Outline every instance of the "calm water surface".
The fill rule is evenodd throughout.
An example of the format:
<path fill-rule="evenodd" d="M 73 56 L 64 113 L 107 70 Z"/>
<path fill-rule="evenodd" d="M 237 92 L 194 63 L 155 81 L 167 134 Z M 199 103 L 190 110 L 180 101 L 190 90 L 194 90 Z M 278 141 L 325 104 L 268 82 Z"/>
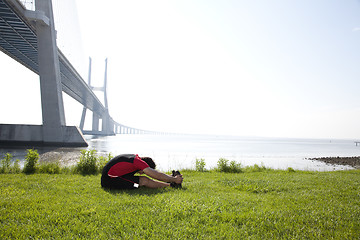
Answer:
<path fill-rule="evenodd" d="M 299 170 L 330 171 L 333 170 L 352 169 L 352 167 L 328 165 L 321 162 L 309 160 L 306 158 L 337 156 L 360 156 L 360 146 L 356 147 L 353 140 L 302 139 L 268 138 L 256 138 L 224 136 L 182 135 L 120 135 L 104 137 L 85 136 L 90 146 L 83 149 L 94 149 L 101 154 L 110 153 L 114 156 L 119 154 L 128 153 L 135 153 L 141 156 L 148 156 L 153 158 L 157 164 L 158 168 L 165 171 L 173 169 L 195 168 L 195 159 L 205 158 L 206 168 L 210 168 L 215 167 L 219 158 L 224 158 L 238 162 L 244 166 L 257 164 L 261 164 L 274 169 L 285 169 L 289 167 Z M 5 149 L 0 147 L 0 153 L 2 157 L 8 151 L 16 158 L 23 160 L 26 153 L 25 149 L 9 148 Z M 39 153 L 50 151 L 53 149 L 47 148 L 37 148 Z M 83 148 L 76 148 L 76 152 Z"/>
<path fill-rule="evenodd" d="M 351 169 L 351 167 L 337 166 L 328 165 L 321 162 L 308 160 L 305 158 L 335 156 L 360 156 L 360 147 L 355 146 L 354 141 L 350 140 L 298 139 L 262 138 L 253 138 L 222 136 L 180 135 L 118 135 L 108 137 L 94 138 L 88 137 L 89 149 L 95 149 L 100 152 L 110 152 L 114 155 L 125 153 L 136 153 L 142 156 L 150 156 L 155 160 L 160 169 L 164 170 L 190 168 L 194 168 L 196 159 L 201 158 L 205 159 L 207 169 L 215 167 L 219 158 L 224 158 L 238 162 L 245 166 L 247 165 L 262 164 L 268 167 L 276 169 L 285 169 L 289 167 L 300 170 L 309 170 L 324 171 L 344 169 Z"/>

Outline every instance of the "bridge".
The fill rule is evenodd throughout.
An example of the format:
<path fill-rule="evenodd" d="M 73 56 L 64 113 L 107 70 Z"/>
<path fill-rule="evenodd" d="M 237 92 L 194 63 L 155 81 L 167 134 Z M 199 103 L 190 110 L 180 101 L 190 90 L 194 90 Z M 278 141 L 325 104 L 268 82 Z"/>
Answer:
<path fill-rule="evenodd" d="M 82 134 L 102 135 L 127 134 L 133 134 L 156 133 L 123 125 L 113 120 L 109 114 L 106 91 L 107 87 L 107 61 L 106 59 L 104 85 L 100 88 L 91 87 L 91 60 L 90 58 L 88 83 L 85 82 L 70 62 L 57 46 L 52 4 L 52 0 L 35 0 L 35 10 L 28 10 L 20 0 L 0 0 L 0 50 L 11 58 L 40 76 L 40 82 L 43 125 L 0 124 L 0 143 L 10 144 L 31 145 L 88 146 Z M 80 127 L 72 126 L 66 126 L 62 93 L 63 91 L 83 105 L 83 110 Z M 92 130 L 86 132 L 83 128 L 87 109 L 93 112 Z M 102 91 L 104 95 L 104 103 L 103 105 L 93 91 Z M 102 123 L 101 130 L 99 125 L 100 119 Z"/>

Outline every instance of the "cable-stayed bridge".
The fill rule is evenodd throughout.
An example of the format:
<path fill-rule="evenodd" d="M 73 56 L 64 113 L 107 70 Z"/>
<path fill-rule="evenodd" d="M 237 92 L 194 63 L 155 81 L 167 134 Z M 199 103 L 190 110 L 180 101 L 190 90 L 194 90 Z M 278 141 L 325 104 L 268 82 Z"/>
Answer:
<path fill-rule="evenodd" d="M 36 144 L 70 146 L 87 146 L 82 134 L 111 135 L 119 133 L 135 134 L 140 133 L 155 133 L 122 125 L 113 120 L 109 114 L 106 91 L 107 85 L 107 67 L 105 67 L 105 77 L 103 87 L 97 88 L 90 86 L 91 72 L 91 60 L 89 66 L 89 74 L 88 85 L 66 57 L 57 46 L 52 4 L 52 0 L 35 0 L 35 10 L 30 10 L 25 7 L 26 1 L 12 0 L 0 0 L 0 50 L 35 73 L 39 75 L 40 81 L 43 125 L 0 124 L 0 143 Z M 74 126 L 66 126 L 62 93 L 66 93 L 84 106 L 80 125 L 80 129 Z M 84 122 L 87 109 L 93 112 L 92 130 L 84 131 Z M 93 90 L 101 90 L 104 94 L 104 105 L 94 94 Z M 101 119 L 101 126 L 98 125 Z"/>

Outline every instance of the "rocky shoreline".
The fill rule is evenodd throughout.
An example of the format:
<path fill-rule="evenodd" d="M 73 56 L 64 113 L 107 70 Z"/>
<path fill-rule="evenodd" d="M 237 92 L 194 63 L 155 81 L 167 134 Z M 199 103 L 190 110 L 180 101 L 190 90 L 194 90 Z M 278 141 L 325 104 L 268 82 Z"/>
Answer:
<path fill-rule="evenodd" d="M 328 164 L 345 165 L 353 167 L 357 169 L 360 169 L 360 156 L 348 157 L 341 157 L 337 156 L 339 157 L 326 157 L 312 158 L 308 158 L 309 160 L 313 160 L 320 161 L 324 162 Z"/>

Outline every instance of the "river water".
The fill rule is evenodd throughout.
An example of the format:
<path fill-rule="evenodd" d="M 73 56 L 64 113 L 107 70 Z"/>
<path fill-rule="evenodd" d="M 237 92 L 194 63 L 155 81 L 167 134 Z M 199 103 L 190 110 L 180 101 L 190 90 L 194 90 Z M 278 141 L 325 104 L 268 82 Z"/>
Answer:
<path fill-rule="evenodd" d="M 207 169 L 215 167 L 219 158 L 225 158 L 231 161 L 235 161 L 245 166 L 257 164 L 276 169 L 286 169 L 290 167 L 297 170 L 326 171 L 352 169 L 350 166 L 329 165 L 322 162 L 310 160 L 307 158 L 322 157 L 334 157 L 339 156 L 343 157 L 360 156 L 360 146 L 355 146 L 354 140 L 306 139 L 274 138 L 246 137 L 202 135 L 132 135 L 122 134 L 121 135 L 102 137 L 90 136 L 85 137 L 89 144 L 89 148 L 82 148 L 68 149 L 65 151 L 78 151 L 82 149 L 94 149 L 100 154 L 105 154 L 110 153 L 114 156 L 119 154 L 130 153 L 135 153 L 144 156 L 152 157 L 156 163 L 159 169 L 165 171 L 173 169 L 195 168 L 195 159 L 205 159 Z M 0 147 L 0 153 L 2 157 L 7 151 L 12 154 L 16 158 L 23 160 L 26 153 L 26 149 L 12 148 L 5 149 Z M 39 153 L 45 152 L 54 150 L 47 148 L 37 148 Z"/>

